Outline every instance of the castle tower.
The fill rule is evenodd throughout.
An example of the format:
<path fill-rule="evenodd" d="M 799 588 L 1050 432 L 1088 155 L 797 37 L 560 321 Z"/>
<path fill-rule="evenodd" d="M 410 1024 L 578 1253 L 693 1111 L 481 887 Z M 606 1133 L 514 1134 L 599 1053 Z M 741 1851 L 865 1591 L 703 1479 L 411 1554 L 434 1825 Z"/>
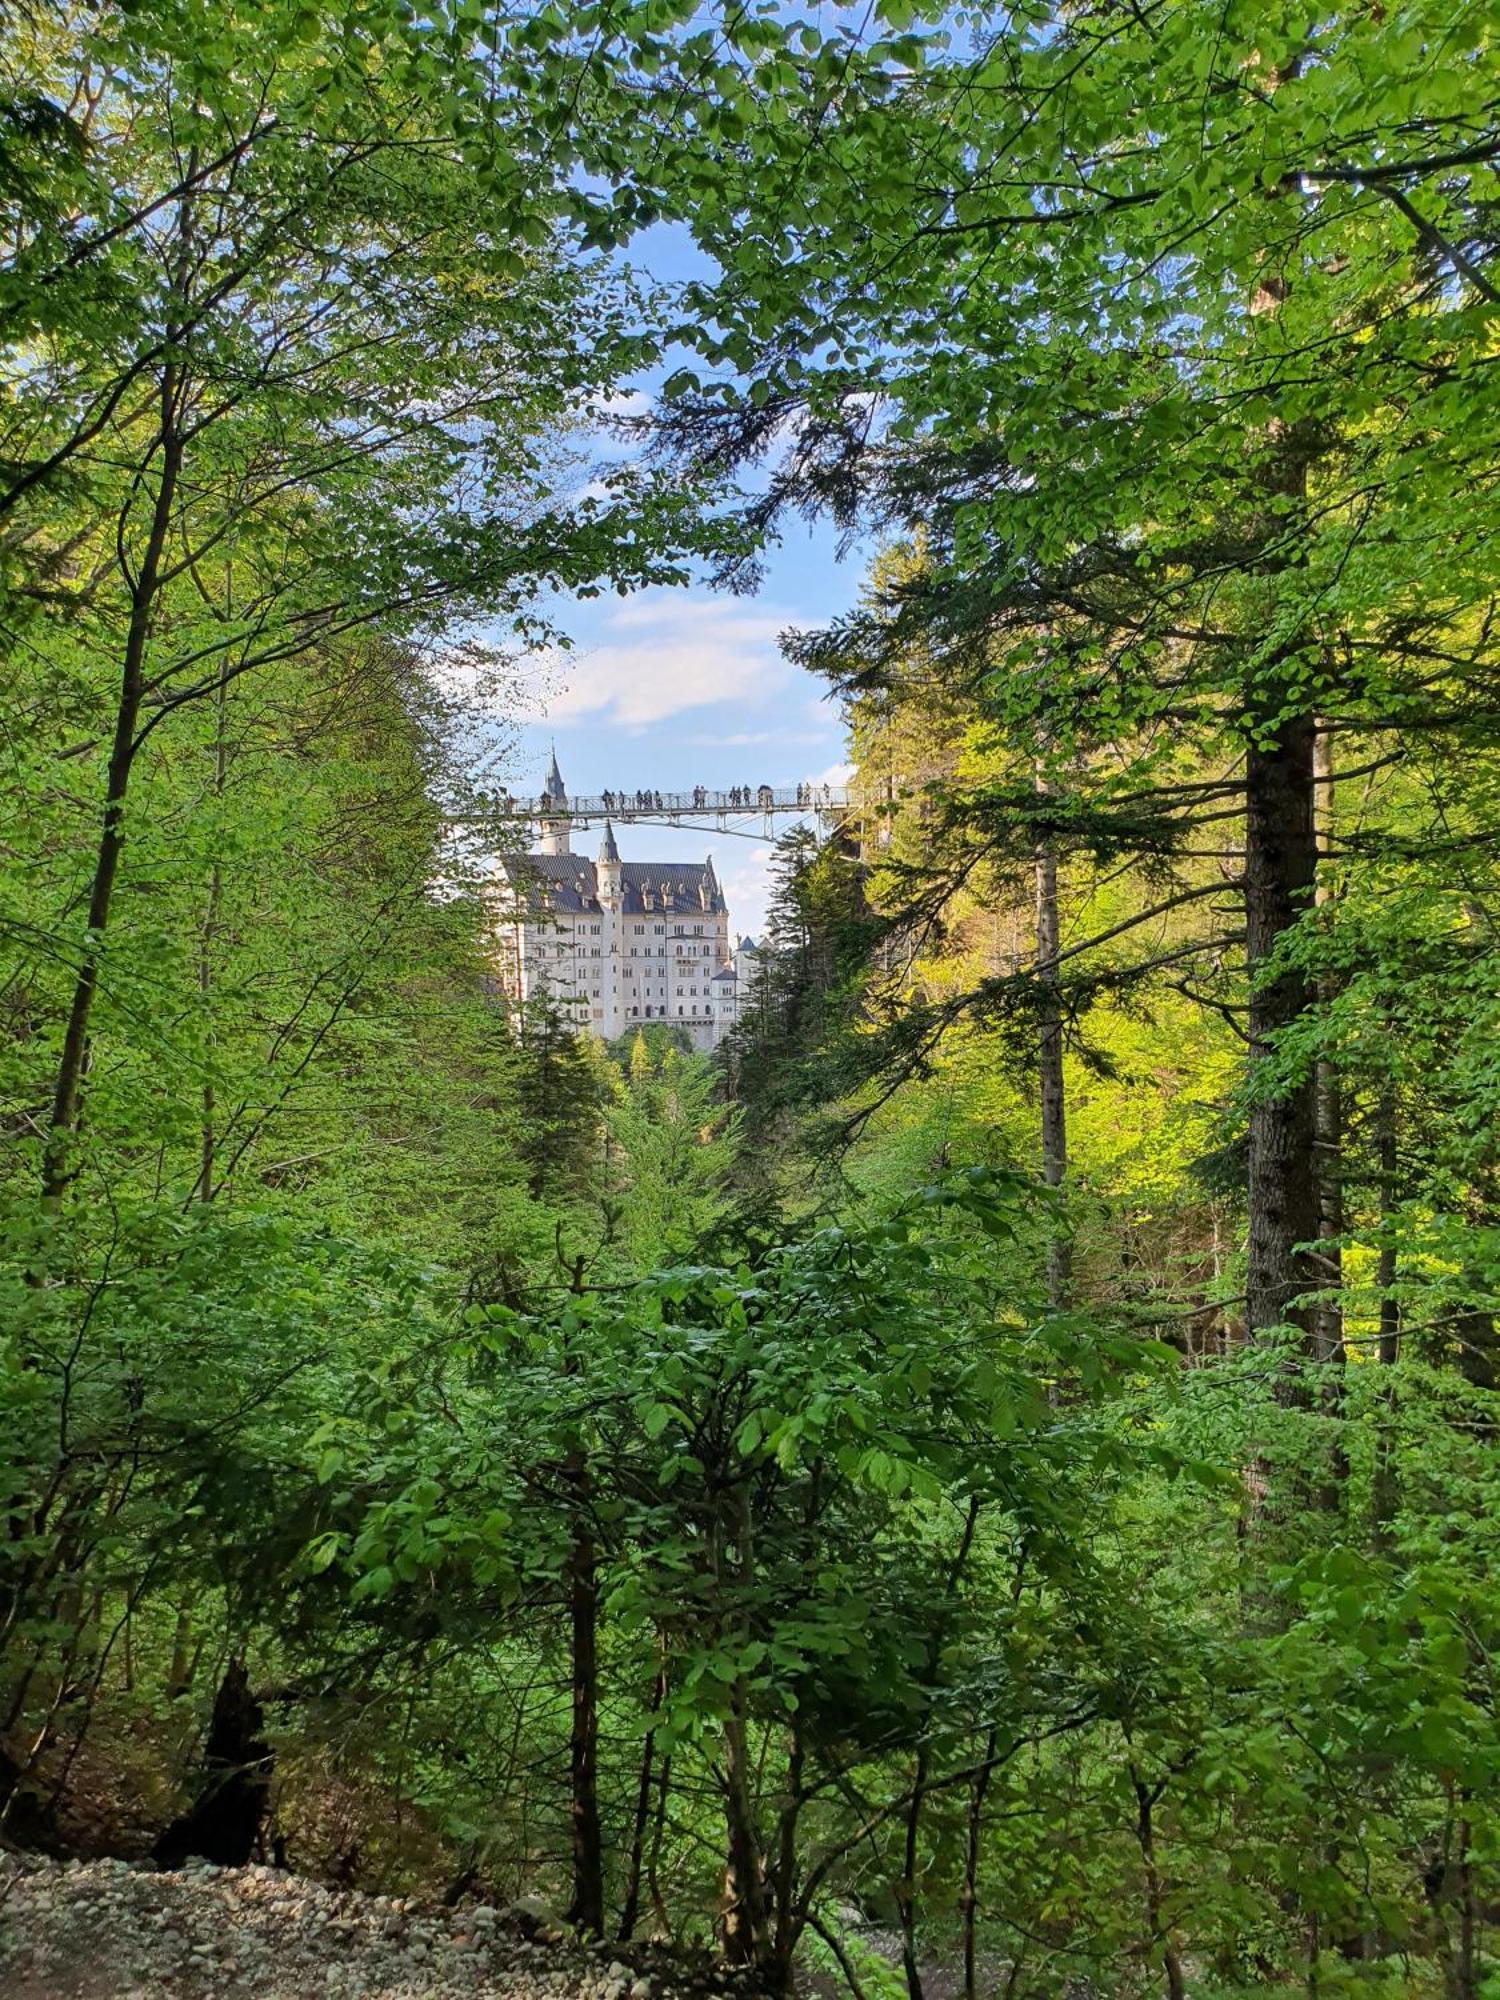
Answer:
<path fill-rule="evenodd" d="M 597 904 L 601 915 L 601 973 L 602 1032 L 611 1038 L 623 1032 L 626 1025 L 622 987 L 626 966 L 623 918 L 623 872 L 621 859 L 610 822 L 606 821 L 595 870 Z"/>
<path fill-rule="evenodd" d="M 605 909 L 619 909 L 622 889 L 622 863 L 610 821 L 606 820 L 596 871 L 599 901 Z"/>
<path fill-rule="evenodd" d="M 559 769 L 554 745 L 549 769 L 544 785 L 542 800 L 543 811 L 539 827 L 539 853 L 551 855 L 562 855 L 571 853 L 569 820 L 564 816 L 552 818 L 548 808 L 565 815 L 567 796 Z"/>

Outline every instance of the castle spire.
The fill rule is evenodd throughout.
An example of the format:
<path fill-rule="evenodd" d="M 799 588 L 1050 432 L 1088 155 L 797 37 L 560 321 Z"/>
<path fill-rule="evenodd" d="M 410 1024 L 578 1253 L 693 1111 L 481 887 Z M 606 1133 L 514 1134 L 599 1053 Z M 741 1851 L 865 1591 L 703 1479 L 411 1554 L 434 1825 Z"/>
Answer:
<path fill-rule="evenodd" d="M 596 867 L 597 890 L 601 907 L 612 911 L 620 909 L 623 884 L 623 874 L 620 856 L 610 822 L 607 818 Z"/>
<path fill-rule="evenodd" d="M 554 743 L 552 747 L 550 765 L 543 788 L 540 824 L 540 851 L 545 854 L 560 855 L 571 853 L 569 823 L 566 815 L 567 795 L 559 767 Z"/>

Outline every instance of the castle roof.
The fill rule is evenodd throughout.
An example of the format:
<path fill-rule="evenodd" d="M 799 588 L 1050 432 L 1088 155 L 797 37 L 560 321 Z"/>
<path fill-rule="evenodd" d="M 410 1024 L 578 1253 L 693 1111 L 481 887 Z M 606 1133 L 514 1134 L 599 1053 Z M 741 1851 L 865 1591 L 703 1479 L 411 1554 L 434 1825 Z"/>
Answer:
<path fill-rule="evenodd" d="M 611 823 L 606 819 L 604 834 L 598 859 L 602 863 L 618 863 L 620 859 L 619 851 L 612 829 Z"/>
<path fill-rule="evenodd" d="M 562 803 L 566 801 L 566 794 L 563 780 L 561 776 L 554 745 L 552 751 L 550 765 L 544 785 L 544 793 L 555 803 Z"/>
<path fill-rule="evenodd" d="M 620 908 L 627 914 L 660 913 L 697 914 L 726 912 L 728 903 L 711 869 L 702 863 L 626 862 L 622 864 Z M 530 882 L 546 909 L 562 912 L 599 913 L 597 864 L 579 855 L 536 854 L 503 857 L 502 864 L 509 879 L 518 886 Z"/>

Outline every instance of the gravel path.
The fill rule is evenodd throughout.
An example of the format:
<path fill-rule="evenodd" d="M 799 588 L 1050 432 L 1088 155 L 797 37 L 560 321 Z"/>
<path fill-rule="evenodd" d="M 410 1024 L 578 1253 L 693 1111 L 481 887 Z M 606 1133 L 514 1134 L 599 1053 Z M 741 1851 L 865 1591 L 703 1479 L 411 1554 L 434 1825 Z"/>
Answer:
<path fill-rule="evenodd" d="M 258 1867 L 227 1871 L 194 1864 L 180 1872 L 161 1872 L 112 1861 L 57 1866 L 28 1856 L 0 1855 L 0 1990 L 7 2000 L 451 2000 L 690 2000 L 736 1995 L 751 2000 L 751 1988 L 737 1976 L 648 1948 L 588 1947 L 550 1930 L 528 1939 L 536 1920 L 481 1904 L 446 1910 L 417 1902 L 328 1890 L 293 1875 Z"/>

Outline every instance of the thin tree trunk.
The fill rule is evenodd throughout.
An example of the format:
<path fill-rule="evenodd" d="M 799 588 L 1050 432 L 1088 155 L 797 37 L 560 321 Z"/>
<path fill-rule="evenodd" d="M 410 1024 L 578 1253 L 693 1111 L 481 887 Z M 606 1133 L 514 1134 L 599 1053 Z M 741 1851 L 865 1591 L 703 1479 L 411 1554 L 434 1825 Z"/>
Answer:
<path fill-rule="evenodd" d="M 208 899 L 199 947 L 199 989 L 206 1035 L 213 976 L 213 949 L 218 927 L 223 885 L 222 870 L 217 854 L 211 866 Z M 201 1202 L 213 1199 L 215 1164 L 215 1091 L 210 1058 L 202 1087 L 201 1104 L 200 1161 L 196 1195 Z M 227 657 L 222 667 L 216 696 L 214 788 L 215 799 L 223 800 L 228 764 L 226 732 L 229 669 Z M 232 578 L 226 581 L 226 614 L 232 615 L 233 597 Z"/>
<path fill-rule="evenodd" d="M 723 1941 L 726 1958 L 735 1963 L 764 1966 L 768 1960 L 769 1936 L 762 1858 L 755 1825 L 743 1681 L 737 1679 L 731 1687 L 723 1731 L 726 1832 L 726 1861 L 723 1920 Z M 733 1491 L 736 1582 L 743 1594 L 754 1576 L 749 1491 L 742 1479 Z M 721 1545 L 718 1564 L 721 1581 L 727 1584 Z M 746 1627 L 739 1636 L 747 1643 L 750 1635 Z"/>
<path fill-rule="evenodd" d="M 732 1692 L 724 1727 L 725 1789 L 727 1847 L 723 1930 L 725 1955 L 732 1963 L 759 1964 L 765 1957 L 767 1929 L 761 1859 L 755 1828 L 750 1786 L 748 1746 L 742 1692 L 737 1686 Z"/>
<path fill-rule="evenodd" d="M 152 455 L 160 454 L 160 470 L 143 551 L 130 587 L 130 600 L 99 841 L 90 886 L 86 940 L 75 980 L 42 1150 L 41 1191 L 44 1206 L 57 1209 L 75 1170 L 73 1153 L 80 1122 L 88 1058 L 90 1021 L 97 994 L 104 936 L 108 926 L 125 834 L 125 805 L 138 744 L 138 726 L 146 688 L 146 656 L 155 616 L 161 571 L 183 459 L 179 403 L 183 385 L 179 361 L 168 358 L 159 380 L 157 432 Z M 193 250 L 193 205 L 186 192 L 178 204 L 173 288 L 185 318 L 185 298 Z M 170 314 L 163 351 L 170 356 L 179 331 L 178 313 Z M 129 502 L 117 528 L 121 563 L 125 567 L 124 544 Z M 188 188 L 197 176 L 197 149 L 189 152 Z"/>
<path fill-rule="evenodd" d="M 1479 2000 L 1480 1989 L 1477 1916 L 1471 1851 L 1472 1829 L 1467 1819 L 1461 1819 L 1456 1829 L 1459 1853 L 1457 1872 L 1457 1887 L 1459 1934 L 1455 1968 L 1455 2000 Z"/>
<path fill-rule="evenodd" d="M 793 1722 L 788 1746 L 786 1782 L 778 1829 L 777 1854 L 773 1883 L 774 1897 L 773 1959 L 778 1986 L 790 1990 L 792 1965 L 798 1931 L 796 1901 L 797 1841 L 798 1826 L 805 1797 L 803 1778 L 805 1763 L 805 1741 L 800 1722 Z"/>
<path fill-rule="evenodd" d="M 1247 1318 L 1252 1337 L 1287 1323 L 1301 1330 L 1303 1355 L 1313 1353 L 1308 1310 L 1293 1301 L 1315 1288 L 1318 1275 L 1314 1256 L 1298 1246 L 1317 1243 L 1321 1217 L 1316 1155 L 1315 1087 L 1311 1077 L 1272 1090 L 1262 1072 L 1270 1065 L 1275 1035 L 1298 1022 L 1314 1002 L 1305 974 L 1293 967 L 1267 978 L 1264 967 L 1282 937 L 1310 906 L 1317 874 L 1313 808 L 1314 728 L 1311 719 L 1300 715 L 1280 721 L 1269 736 L 1251 742 L 1247 757 L 1245 902 L 1248 964 L 1251 980 L 1249 1023 L 1252 1101 L 1249 1124 Z M 1299 1373 L 1291 1371 L 1282 1387 L 1284 1401 L 1306 1400 Z"/>
<path fill-rule="evenodd" d="M 1377 1263 L 1378 1309 L 1378 1362 L 1383 1371 L 1394 1369 L 1400 1357 L 1400 1312 L 1394 1290 L 1398 1275 L 1398 1260 L 1392 1230 L 1398 1190 L 1397 1109 L 1394 1085 L 1384 1087 L 1376 1111 L 1376 1137 L 1381 1225 L 1381 1241 Z M 1396 1392 L 1394 1382 L 1387 1376 L 1381 1397 L 1380 1420 L 1377 1429 L 1372 1504 L 1374 1534 L 1377 1545 L 1388 1545 L 1399 1498 L 1395 1456 Z"/>
<path fill-rule="evenodd" d="M 928 1752 L 924 1743 L 917 1751 L 913 1774 L 910 1805 L 906 1815 L 902 1873 L 896 1893 L 902 1940 L 902 1959 L 909 2000 L 924 2000 L 924 1991 L 916 1947 L 915 1905 L 921 1811 L 926 1797 L 929 1768 Z"/>
<path fill-rule="evenodd" d="M 617 1935 L 620 1941 L 627 1942 L 633 1935 L 639 1915 L 646 1838 L 650 1821 L 651 1798 L 655 1773 L 655 1721 L 665 1702 L 668 1683 L 667 1654 L 663 1644 L 652 1694 L 649 1723 L 643 1742 L 624 1893 Z"/>
<path fill-rule="evenodd" d="M 828 1947 L 844 1978 L 853 2000 L 867 2000 L 866 1994 L 848 1952 L 835 1933 L 820 1922 L 817 1917 L 809 1914 L 807 1921 L 808 1926 Z"/>
<path fill-rule="evenodd" d="M 97 993 L 104 936 L 108 927 L 125 834 L 125 806 L 137 745 L 137 733 L 146 684 L 145 659 L 154 617 L 162 558 L 169 530 L 183 454 L 177 419 L 178 373 L 174 363 L 164 369 L 160 386 L 158 442 L 161 466 L 146 542 L 131 592 L 101 826 L 90 887 L 85 947 L 77 971 L 53 1092 L 42 1155 L 41 1191 L 46 1206 L 57 1207 L 74 1172 L 73 1151 L 80 1120 L 92 1012 Z"/>
<path fill-rule="evenodd" d="M 930 1770 L 929 1748 L 925 1738 L 917 1750 L 910 1796 L 905 1820 L 903 1870 L 896 1894 L 902 1933 L 904 1971 L 910 2000 L 923 2000 L 923 1987 L 916 1949 L 916 1886 L 920 1827 L 927 1799 Z M 949 1597 L 958 1587 L 971 1551 L 981 1508 L 979 1496 L 969 1496 L 962 1533 L 946 1578 L 946 1592 Z M 930 1692 L 937 1680 L 943 1633 L 940 1627 L 934 1631 L 921 1672 L 921 1686 Z"/>
<path fill-rule="evenodd" d="M 1163 1897 L 1154 1836 L 1154 1807 L 1161 1789 L 1148 1787 L 1132 1762 L 1131 1779 L 1137 1803 L 1136 1835 L 1142 1858 L 1148 1917 L 1153 1943 L 1160 1946 L 1167 2000 L 1185 2000 L 1185 1988 L 1181 1963 L 1172 1934 L 1163 1917 Z"/>
<path fill-rule="evenodd" d="M 1382 1367 L 1394 1367 L 1400 1359 L 1400 1310 L 1394 1291 L 1398 1275 L 1398 1259 L 1393 1237 L 1393 1225 L 1398 1195 L 1398 1141 L 1397 1108 L 1394 1086 L 1385 1087 L 1378 1108 L 1378 1171 L 1382 1238 L 1377 1267 L 1377 1284 L 1380 1292 L 1378 1358 Z"/>
<path fill-rule="evenodd" d="M 1039 985 L 1038 1070 L 1042 1178 L 1049 1188 L 1061 1189 L 1067 1170 L 1066 1106 L 1063 1064 L 1064 1038 L 1058 971 L 1060 944 L 1056 850 L 1050 835 L 1042 837 L 1035 848 L 1035 969 Z M 1071 1249 L 1059 1215 L 1055 1217 L 1047 1251 L 1047 1282 L 1049 1301 L 1056 1310 L 1067 1304 L 1071 1278 Z M 1038 796 L 1044 795 L 1038 780 Z"/>
<path fill-rule="evenodd" d="M 1319 1218 L 1318 1225 L 1319 1289 L 1324 1295 L 1312 1311 L 1313 1350 L 1319 1368 L 1318 1405 L 1334 1426 L 1316 1495 L 1326 1511 L 1337 1509 L 1349 1470 L 1339 1419 L 1343 1416 L 1345 1357 L 1342 1295 L 1343 1271 L 1340 1244 L 1344 1229 L 1343 1182 L 1344 1117 L 1341 1079 L 1336 1064 L 1322 1057 L 1314 1071 L 1314 1115 Z M 1314 735 L 1314 822 L 1319 860 L 1326 863 L 1330 857 L 1334 809 L 1333 737 L 1327 726 L 1319 726 Z M 1342 982 L 1336 973 L 1324 971 L 1318 982 L 1318 1001 L 1326 1009 L 1335 1001 Z M 1315 892 L 1316 906 L 1326 908 L 1335 893 L 1325 874 L 1319 878 Z"/>
<path fill-rule="evenodd" d="M 568 1567 L 569 1605 L 572 1665 L 572 1714 L 570 1740 L 571 1830 L 573 1876 L 569 1921 L 590 1935 L 602 1935 L 604 1920 L 602 1839 L 597 1792 L 597 1643 L 598 1597 L 594 1543 L 587 1521 L 587 1477 L 580 1453 L 569 1461 L 568 1478 L 573 1491 L 574 1523 Z"/>
<path fill-rule="evenodd" d="M 647 1865 L 647 1887 L 653 1913 L 662 1932 L 669 1929 L 669 1915 L 660 1883 L 660 1869 L 667 1822 L 667 1809 L 670 1792 L 672 1757 L 668 1753 L 663 1755 L 657 1780 L 650 1849 Z"/>
<path fill-rule="evenodd" d="M 964 1973 L 963 2000 L 977 2000 L 977 1885 L 981 1842 L 983 1805 L 992 1774 L 997 1738 L 997 1727 L 992 1723 L 985 1738 L 985 1745 L 969 1789 L 963 1881 L 961 1895 L 962 1946 Z"/>
<path fill-rule="evenodd" d="M 1319 1247 L 1322 1264 L 1321 1288 L 1332 1294 L 1315 1309 L 1314 1324 L 1317 1358 L 1326 1368 L 1341 1369 L 1344 1364 L 1341 1251 L 1338 1246 L 1343 1233 L 1343 1107 L 1341 1081 L 1336 1065 L 1322 1058 L 1315 1069 L 1315 1116 L 1319 1204 Z M 1321 726 L 1314 735 L 1315 819 L 1319 857 L 1325 864 L 1329 857 L 1334 811 L 1334 774 L 1331 731 Z M 1318 997 L 1325 1008 L 1336 998 L 1340 982 L 1335 975 L 1326 974 L 1320 979 Z M 1334 892 L 1325 877 L 1319 881 L 1315 894 L 1317 907 L 1327 907 Z"/>
<path fill-rule="evenodd" d="M 192 1632 L 191 1615 L 186 1606 L 180 1606 L 177 1612 L 173 1640 L 171 1659 L 164 1691 L 167 1701 L 177 1701 L 190 1690 L 194 1660 L 191 1652 Z"/>
<path fill-rule="evenodd" d="M 570 1821 L 572 1860 L 572 1890 L 568 1921 L 591 1936 L 604 1934 L 604 1879 L 601 1824 L 598 1801 L 598 1597 L 596 1555 L 590 1519 L 591 1495 L 586 1455 L 580 1441 L 568 1454 L 564 1472 L 571 1498 L 572 1528 L 567 1570 L 572 1688 L 570 1743 Z M 573 1265 L 571 1290 L 582 1292 L 585 1268 L 582 1256 Z M 571 1352 L 564 1363 L 567 1374 L 577 1374 L 578 1360 Z"/>

